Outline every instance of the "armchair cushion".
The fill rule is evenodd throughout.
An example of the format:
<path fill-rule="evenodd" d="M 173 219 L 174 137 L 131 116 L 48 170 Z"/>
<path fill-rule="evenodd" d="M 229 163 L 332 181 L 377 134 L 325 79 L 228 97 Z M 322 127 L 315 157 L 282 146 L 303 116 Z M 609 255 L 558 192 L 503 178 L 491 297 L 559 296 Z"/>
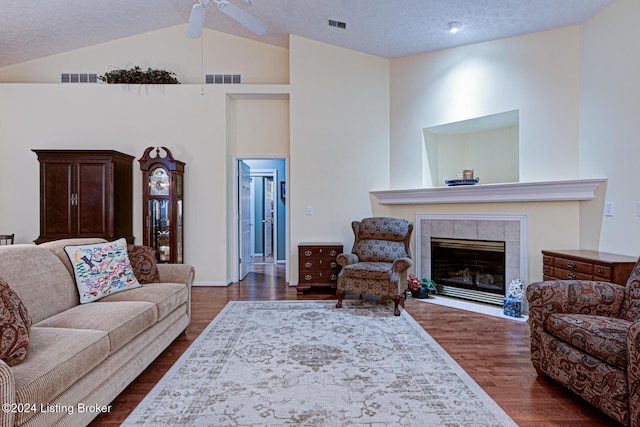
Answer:
<path fill-rule="evenodd" d="M 575 314 L 552 314 L 547 319 L 545 326 L 547 331 L 558 338 L 596 357 L 621 368 L 626 369 L 627 361 L 627 355 L 626 338 L 631 322 L 621 319 L 611 317 Z"/>
<path fill-rule="evenodd" d="M 344 273 L 347 278 L 360 279 L 390 280 L 392 271 L 392 264 L 384 262 L 361 262 L 349 265 L 344 268 Z"/>
<path fill-rule="evenodd" d="M 378 262 L 392 262 L 398 258 L 407 257 L 407 253 L 404 245 L 402 242 L 371 239 L 364 239 L 357 242 L 352 251 L 359 257 L 361 261 Z"/>

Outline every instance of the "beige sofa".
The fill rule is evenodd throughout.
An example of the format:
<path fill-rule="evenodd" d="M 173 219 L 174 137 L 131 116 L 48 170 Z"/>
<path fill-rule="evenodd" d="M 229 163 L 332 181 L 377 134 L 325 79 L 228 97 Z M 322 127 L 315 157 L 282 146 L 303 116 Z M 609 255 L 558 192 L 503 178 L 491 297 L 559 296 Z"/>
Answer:
<path fill-rule="evenodd" d="M 26 358 L 16 366 L 10 367 L 0 359 L 0 397 L 2 405 L 0 416 L 0 426 L 26 425 L 41 426 L 64 425 L 86 425 L 101 412 L 110 411 L 110 403 L 177 337 L 184 331 L 190 321 L 190 293 L 195 274 L 192 266 L 158 264 L 161 283 L 154 283 L 110 295 L 95 302 L 80 304 L 70 264 L 64 251 L 64 245 L 104 242 L 100 239 L 73 239 L 46 243 L 38 246 L 26 244 L 0 247 L 0 274 L 22 300 L 32 318 L 33 324 L 29 333 L 29 347 Z"/>

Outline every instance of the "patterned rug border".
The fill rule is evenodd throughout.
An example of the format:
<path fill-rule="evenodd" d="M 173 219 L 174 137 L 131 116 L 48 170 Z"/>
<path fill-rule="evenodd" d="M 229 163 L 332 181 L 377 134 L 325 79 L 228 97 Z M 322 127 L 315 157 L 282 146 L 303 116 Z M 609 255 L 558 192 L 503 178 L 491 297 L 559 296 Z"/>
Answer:
<path fill-rule="evenodd" d="M 336 303 L 329 300 L 276 300 L 272 301 L 229 301 L 210 323 L 209 323 L 159 381 L 121 425 L 125 426 L 132 425 L 145 425 L 141 419 L 148 405 L 153 402 L 179 371 L 181 366 L 198 350 L 200 345 L 206 338 L 210 331 L 238 306 L 249 305 L 264 305 L 279 304 L 302 305 L 319 305 L 323 308 L 329 308 L 328 304 L 332 306 Z M 431 337 L 407 311 L 403 309 L 400 317 L 424 340 L 429 344 L 446 364 L 449 369 L 459 377 L 489 413 L 493 415 L 498 421 L 497 427 L 518 426 L 497 404 L 445 350 Z M 352 312 L 360 316 L 366 315 L 366 309 L 360 310 L 358 306 L 370 304 L 386 304 L 389 308 L 389 317 L 393 318 L 390 302 L 377 302 L 369 300 L 346 300 L 342 309 L 336 309 L 347 313 Z M 388 424 L 374 422 L 374 424 L 380 426 Z M 454 426 L 463 424 L 450 424 Z M 459 409 L 464 411 L 463 407 Z"/>

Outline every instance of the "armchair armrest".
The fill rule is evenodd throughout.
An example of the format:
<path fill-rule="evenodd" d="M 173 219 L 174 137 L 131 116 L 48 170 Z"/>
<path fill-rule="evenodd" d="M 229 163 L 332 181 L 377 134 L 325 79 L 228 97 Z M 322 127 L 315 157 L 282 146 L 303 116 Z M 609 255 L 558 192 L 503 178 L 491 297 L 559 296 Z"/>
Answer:
<path fill-rule="evenodd" d="M 400 273 L 407 271 L 412 265 L 412 261 L 411 259 L 407 257 L 402 257 L 404 258 L 399 258 L 394 261 L 393 264 L 393 271 Z"/>
<path fill-rule="evenodd" d="M 336 262 L 342 267 L 359 262 L 359 257 L 355 254 L 350 254 L 342 253 L 344 254 L 339 254 L 336 259 Z"/>
<path fill-rule="evenodd" d="M 625 290 L 623 286 L 611 283 L 591 281 L 558 280 L 533 283 L 527 287 L 526 294 L 529 307 L 530 340 L 531 348 L 531 361 L 539 375 L 544 375 L 541 366 L 542 361 L 541 346 L 541 338 L 546 320 L 551 314 L 558 313 L 587 314 L 613 317 L 617 317 L 624 300 Z"/>
<path fill-rule="evenodd" d="M 627 346 L 627 372 L 628 378 L 629 400 L 630 419 L 635 420 L 639 419 L 640 413 L 640 321 L 636 321 L 631 325 L 627 334 L 626 342 Z"/>
<path fill-rule="evenodd" d="M 0 404 L 11 404 L 15 403 L 15 380 L 12 369 L 4 361 L 0 360 Z M 0 426 L 13 426 L 15 423 L 15 411 L 4 411 L 0 411 Z"/>

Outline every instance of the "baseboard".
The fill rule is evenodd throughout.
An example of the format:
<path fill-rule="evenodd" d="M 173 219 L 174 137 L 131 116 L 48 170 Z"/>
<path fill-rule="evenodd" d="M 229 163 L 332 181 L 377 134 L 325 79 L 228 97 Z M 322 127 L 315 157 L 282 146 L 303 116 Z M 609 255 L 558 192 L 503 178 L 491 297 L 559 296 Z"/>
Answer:
<path fill-rule="evenodd" d="M 194 287 L 225 287 L 229 286 L 232 282 L 230 281 L 226 281 L 228 282 L 195 282 L 191 285 Z"/>

